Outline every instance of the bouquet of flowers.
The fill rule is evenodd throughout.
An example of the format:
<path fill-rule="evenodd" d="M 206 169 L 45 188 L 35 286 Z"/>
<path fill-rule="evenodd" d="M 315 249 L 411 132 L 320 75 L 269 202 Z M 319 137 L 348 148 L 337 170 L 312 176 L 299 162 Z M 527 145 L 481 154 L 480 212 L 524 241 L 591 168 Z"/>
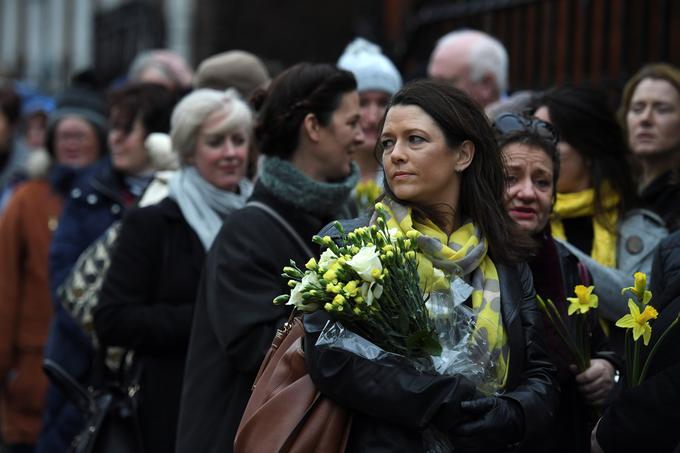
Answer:
<path fill-rule="evenodd" d="M 574 289 L 575 297 L 568 297 L 569 305 L 567 313 L 574 322 L 575 326 L 573 330 L 568 327 L 567 322 L 550 299 L 544 300 L 537 294 L 537 299 L 539 307 L 546 315 L 548 319 L 555 329 L 559 336 L 570 352 L 578 369 L 579 373 L 587 370 L 590 365 L 591 350 L 590 345 L 590 310 L 598 307 L 598 296 L 593 294 L 594 286 L 577 285 Z"/>
<path fill-rule="evenodd" d="M 650 322 L 658 317 L 658 311 L 649 303 L 652 298 L 652 293 L 647 288 L 647 275 L 638 271 L 634 276 L 634 286 L 623 288 L 620 294 L 624 295 L 627 291 L 633 295 L 628 300 L 629 313 L 625 315 L 616 322 L 616 326 L 626 329 L 625 357 L 626 361 L 627 383 L 629 387 L 634 387 L 640 384 L 644 379 L 650 364 L 659 346 L 668 334 L 680 320 L 680 314 L 666 329 L 653 346 L 645 361 L 641 363 L 640 355 L 641 351 L 640 341 L 641 337 L 645 347 L 649 345 L 652 331 Z"/>
<path fill-rule="evenodd" d="M 388 229 L 383 205 L 377 202 L 375 224 L 346 233 L 339 221 L 334 225 L 340 234 L 339 245 L 328 236 L 312 238 L 314 242 L 326 248 L 318 260 L 311 258 L 301 270 L 293 260 L 284 270 L 283 276 L 289 279 L 290 293 L 276 298 L 275 303 L 292 305 L 298 310 L 306 313 L 323 310 L 330 314 L 335 323 L 326 327 L 318 342 L 342 348 L 377 361 L 385 354 L 402 356 L 419 368 L 441 374 L 460 373 L 472 380 L 482 390 L 490 393 L 497 389 L 494 364 L 482 339 L 475 334 L 475 318 L 471 309 L 461 303 L 473 290 L 459 276 L 452 280 L 419 252 L 417 231 L 402 232 Z"/>

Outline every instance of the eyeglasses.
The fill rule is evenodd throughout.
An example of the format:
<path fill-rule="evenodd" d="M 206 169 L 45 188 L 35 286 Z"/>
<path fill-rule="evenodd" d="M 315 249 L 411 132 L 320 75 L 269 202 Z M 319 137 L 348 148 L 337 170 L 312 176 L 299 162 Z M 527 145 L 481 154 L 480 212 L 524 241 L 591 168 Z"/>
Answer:
<path fill-rule="evenodd" d="M 535 134 L 542 138 L 547 140 L 556 145 L 559 140 L 558 133 L 552 125 L 539 119 L 533 118 L 529 118 L 512 113 L 503 113 L 495 119 L 493 126 L 500 135 L 504 135 L 517 132 L 527 132 Z"/>

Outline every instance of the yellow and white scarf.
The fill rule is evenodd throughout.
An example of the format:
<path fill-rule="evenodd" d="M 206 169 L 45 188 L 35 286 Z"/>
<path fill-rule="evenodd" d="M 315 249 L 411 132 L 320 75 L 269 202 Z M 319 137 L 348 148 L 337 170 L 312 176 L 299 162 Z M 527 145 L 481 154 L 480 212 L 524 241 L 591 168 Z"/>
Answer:
<path fill-rule="evenodd" d="M 476 317 L 475 334 L 484 339 L 492 359 L 496 364 L 497 378 L 501 386 L 505 386 L 509 361 L 509 348 L 501 311 L 501 299 L 499 278 L 495 265 L 487 254 L 488 244 L 474 224 L 469 220 L 449 236 L 430 220 L 423 223 L 414 222 L 411 209 L 386 198 L 381 202 L 385 205 L 388 216 L 387 225 L 390 230 L 395 229 L 405 234 L 412 229 L 421 233 L 417 241 L 422 252 L 418 257 L 421 282 L 427 290 L 447 288 L 449 280 L 452 276 L 458 276 L 464 279 L 472 286 L 471 305 Z M 445 272 L 447 276 L 440 275 L 432 272 L 433 266 Z"/>
<path fill-rule="evenodd" d="M 551 221 L 552 237 L 567 240 L 562 220 L 572 218 L 589 216 L 593 218 L 593 238 L 590 256 L 599 263 L 608 267 L 615 267 L 617 258 L 616 254 L 617 242 L 617 234 L 610 231 L 615 230 L 618 220 L 618 213 L 616 207 L 619 202 L 619 195 L 609 188 L 608 184 L 604 184 L 602 188 L 603 198 L 603 205 L 606 221 L 609 225 L 610 229 L 594 219 L 594 189 L 590 188 L 583 191 L 572 193 L 558 193 Z"/>

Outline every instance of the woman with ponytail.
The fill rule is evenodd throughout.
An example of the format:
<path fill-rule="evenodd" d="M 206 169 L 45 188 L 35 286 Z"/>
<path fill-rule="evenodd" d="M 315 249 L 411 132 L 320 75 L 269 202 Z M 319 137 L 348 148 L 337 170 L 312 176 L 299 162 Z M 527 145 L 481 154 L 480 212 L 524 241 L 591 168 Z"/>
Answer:
<path fill-rule="evenodd" d="M 344 209 L 359 176 L 358 169 L 352 161 L 353 151 L 364 141 L 359 123 L 359 102 L 354 76 L 329 65 L 298 64 L 281 74 L 258 101 L 260 108 L 255 134 L 258 146 L 264 158 L 252 197 L 245 208 L 234 213 L 227 219 L 208 256 L 195 312 L 185 374 L 178 433 L 177 452 L 233 452 L 234 436 L 249 397 L 253 380 L 276 331 L 289 316 L 289 307 L 274 306 L 272 300 L 287 289 L 286 282 L 280 277 L 281 269 L 292 259 L 302 263 L 319 250 L 310 240 L 330 219 L 351 215 Z"/>

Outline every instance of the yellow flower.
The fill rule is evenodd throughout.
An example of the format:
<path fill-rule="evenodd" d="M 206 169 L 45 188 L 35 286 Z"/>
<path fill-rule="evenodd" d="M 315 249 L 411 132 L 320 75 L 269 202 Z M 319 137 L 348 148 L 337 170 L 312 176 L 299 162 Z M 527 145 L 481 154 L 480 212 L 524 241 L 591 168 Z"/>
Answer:
<path fill-rule="evenodd" d="M 337 272 L 336 274 L 335 270 L 328 270 L 328 271 L 324 273 L 322 278 L 327 281 L 330 282 L 337 282 Z"/>
<path fill-rule="evenodd" d="M 316 258 L 312 258 L 305 264 L 306 269 L 311 270 L 315 270 L 317 267 L 317 263 L 315 259 Z"/>
<path fill-rule="evenodd" d="M 327 302 L 324 306 L 324 310 L 329 312 L 333 311 L 334 307 L 332 304 L 328 303 Z"/>
<path fill-rule="evenodd" d="M 409 230 L 406 234 L 407 238 L 413 240 L 417 239 L 420 235 L 420 233 L 416 230 Z"/>
<path fill-rule="evenodd" d="M 341 295 L 339 294 L 335 296 L 332 302 L 334 306 L 340 306 L 345 303 L 345 298 Z"/>
<path fill-rule="evenodd" d="M 598 304 L 598 296 L 592 293 L 594 286 L 585 287 L 584 285 L 578 285 L 573 289 L 577 297 L 566 298 L 570 303 L 568 310 L 568 315 L 571 315 L 577 311 L 583 314 L 587 313 L 591 308 L 597 308 Z"/>
<path fill-rule="evenodd" d="M 359 287 L 360 282 L 356 281 L 357 280 L 352 280 L 345 285 L 344 288 L 345 295 L 349 297 L 353 297 L 357 295 Z"/>
<path fill-rule="evenodd" d="M 634 275 L 635 282 L 633 287 L 629 287 L 623 288 L 621 293 L 622 295 L 627 291 L 631 291 L 636 297 L 639 303 L 644 305 L 648 304 L 652 297 L 651 291 L 647 290 L 647 277 L 645 273 L 640 272 L 636 272 Z"/>
<path fill-rule="evenodd" d="M 651 336 L 651 326 L 649 325 L 649 321 L 657 318 L 658 314 L 657 310 L 650 305 L 646 305 L 642 314 L 637 304 L 630 298 L 628 302 L 630 313 L 625 315 L 616 322 L 616 326 L 629 329 L 633 328 L 633 337 L 634 341 L 638 340 L 641 335 L 643 337 L 644 345 L 647 346 Z"/>

